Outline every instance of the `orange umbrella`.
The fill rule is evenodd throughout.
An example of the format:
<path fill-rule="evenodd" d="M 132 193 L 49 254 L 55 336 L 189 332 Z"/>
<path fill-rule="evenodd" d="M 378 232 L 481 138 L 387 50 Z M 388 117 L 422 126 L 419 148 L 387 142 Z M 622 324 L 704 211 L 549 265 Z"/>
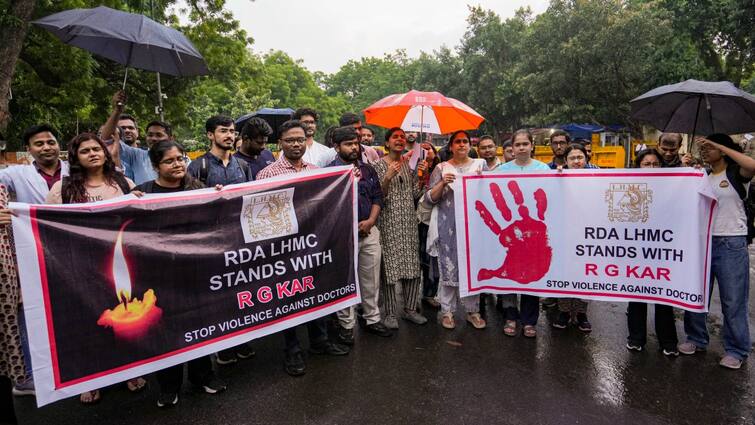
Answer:
<path fill-rule="evenodd" d="M 413 131 L 437 134 L 445 134 L 460 130 L 466 130 L 477 129 L 484 119 L 481 115 L 465 104 L 453 98 L 448 98 L 437 92 L 423 92 L 412 90 L 406 93 L 390 95 L 373 104 L 364 110 L 366 123 L 386 128 L 399 127 L 407 131 Z"/>

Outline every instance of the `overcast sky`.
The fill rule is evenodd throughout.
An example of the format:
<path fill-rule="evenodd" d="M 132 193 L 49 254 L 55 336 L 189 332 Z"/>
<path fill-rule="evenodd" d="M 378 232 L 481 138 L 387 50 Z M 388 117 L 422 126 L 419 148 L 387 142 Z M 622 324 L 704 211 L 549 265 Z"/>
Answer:
<path fill-rule="evenodd" d="M 475 1 L 453 0 L 296 0 L 228 0 L 227 5 L 242 26 L 255 41 L 253 47 L 256 52 L 261 53 L 271 49 L 282 50 L 295 59 L 302 59 L 304 66 L 313 71 L 335 72 L 349 60 L 372 56 L 380 57 L 385 53 L 404 48 L 411 57 L 416 57 L 420 51 L 431 52 L 444 44 L 450 47 L 457 45 L 466 28 L 467 4 L 481 5 L 498 13 L 503 18 L 511 17 L 517 8 L 529 5 L 535 14 L 543 12 L 547 8 L 548 0 L 479 0 Z"/>

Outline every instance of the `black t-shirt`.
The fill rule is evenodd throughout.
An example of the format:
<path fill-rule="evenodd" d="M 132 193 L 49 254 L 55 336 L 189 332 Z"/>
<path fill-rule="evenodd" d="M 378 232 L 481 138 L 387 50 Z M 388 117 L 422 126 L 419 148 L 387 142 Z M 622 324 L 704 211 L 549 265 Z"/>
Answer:
<path fill-rule="evenodd" d="M 137 190 L 146 193 L 166 193 L 179 192 L 184 191 L 183 185 L 173 188 L 164 187 L 157 184 L 155 180 L 151 181 L 145 182 L 133 188 L 132 190 Z"/>

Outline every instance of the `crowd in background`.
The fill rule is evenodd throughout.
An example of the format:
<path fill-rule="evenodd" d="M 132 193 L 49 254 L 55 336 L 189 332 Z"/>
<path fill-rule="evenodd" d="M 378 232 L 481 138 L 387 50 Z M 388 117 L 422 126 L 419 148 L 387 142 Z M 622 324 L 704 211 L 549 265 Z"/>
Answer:
<path fill-rule="evenodd" d="M 152 121 L 143 127 L 144 141 L 136 118 L 124 113 L 126 97 L 121 91 L 113 97 L 113 109 L 107 122 L 97 132 L 77 134 L 67 145 L 68 161 L 60 161 L 61 143 L 55 130 L 43 123 L 26 130 L 22 141 L 33 159 L 32 164 L 13 166 L 0 171 L 0 264 L 5 307 L 4 326 L 18 318 L 16 331 L 6 330 L 3 351 L 16 396 L 34 394 L 34 382 L 9 226 L 13 212 L 7 206 L 10 192 L 21 203 L 82 203 L 106 200 L 128 194 L 165 193 L 225 186 L 333 166 L 351 165 L 358 180 L 358 270 L 362 304 L 338 312 L 334 318 L 320 318 L 301 326 L 307 328 L 309 355 L 347 355 L 353 345 L 358 322 L 365 334 L 388 338 L 402 326 L 425 326 L 435 309 L 441 327 L 454 330 L 460 317 L 474 330 L 487 328 L 485 305 L 490 302 L 504 318 L 503 334 L 509 337 L 537 337 L 541 308 L 557 309 L 551 328 L 564 329 L 571 326 L 590 333 L 589 302 L 575 298 L 547 299 L 517 294 L 460 297 L 452 183 L 460 173 L 496 173 L 597 168 L 591 161 L 591 143 L 587 140 L 572 140 L 564 130 L 552 133 L 549 141 L 553 156 L 550 164 L 533 159 L 534 139 L 529 130 L 519 130 L 503 143 L 490 136 L 481 136 L 473 148 L 471 133 L 460 130 L 448 136 L 446 144 L 439 149 L 415 133 L 392 127 L 385 132 L 383 148 L 373 146 L 376 131 L 364 125 L 357 114 L 343 114 L 337 127 L 327 129 L 323 143 L 315 140 L 319 117 L 316 111 L 302 107 L 275 132 L 265 120 L 254 116 L 238 129 L 231 117 L 215 116 L 208 118 L 205 130 L 211 148 L 191 162 L 168 122 Z M 752 223 L 746 202 L 755 163 L 728 135 L 716 134 L 698 139 L 703 162 L 718 202 L 713 227 L 711 278 L 719 287 L 724 318 L 723 339 L 725 353 L 719 365 L 737 370 L 751 351 L 748 323 L 749 274 L 748 229 Z M 660 349 L 668 358 L 705 350 L 709 342 L 705 313 L 684 312 L 685 341 L 679 344 L 673 308 L 655 304 L 655 327 Z M 245 344 L 188 362 L 188 380 L 211 395 L 227 388 L 213 371 L 213 361 L 222 367 L 254 356 L 252 345 Z M 638 168 L 679 167 L 693 165 L 692 156 L 678 154 L 683 141 L 680 134 L 664 133 L 656 147 L 639 151 L 633 165 Z M 647 341 L 647 303 L 631 302 L 627 310 L 627 350 L 643 352 Z M 306 358 L 295 327 L 283 332 L 284 370 L 296 377 L 306 372 Z M 156 404 L 161 407 L 177 405 L 184 374 L 182 364 L 156 373 L 161 392 Z M 81 394 L 81 403 L 96 403 L 102 396 L 100 389 Z M 143 377 L 126 382 L 130 391 L 141 391 L 147 383 Z M 278 143 L 277 159 L 267 148 L 267 143 Z M 337 322 L 335 333 L 328 325 L 328 319 Z M 464 314 L 455 314 L 461 305 Z"/>

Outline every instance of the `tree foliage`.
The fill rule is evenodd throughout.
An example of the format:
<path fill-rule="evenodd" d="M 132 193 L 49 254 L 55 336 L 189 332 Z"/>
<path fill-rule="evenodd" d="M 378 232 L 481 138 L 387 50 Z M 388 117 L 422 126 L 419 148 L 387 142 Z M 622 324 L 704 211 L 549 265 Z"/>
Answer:
<path fill-rule="evenodd" d="M 755 31 L 755 6 L 751 0 L 552 0 L 546 12 L 536 16 L 527 8 L 506 19 L 480 7 L 470 7 L 466 31 L 456 47 L 442 46 L 411 59 L 403 49 L 377 57 L 352 60 L 332 75 L 308 71 L 300 62 L 277 50 L 256 55 L 251 49 L 254 42 L 225 7 L 225 0 L 194 0 L 178 3 L 173 0 L 106 0 L 106 6 L 149 15 L 184 32 L 208 61 L 210 76 L 180 79 L 162 75 L 166 119 L 174 125 L 179 138 L 204 142 L 203 122 L 211 115 L 221 113 L 235 117 L 262 107 L 313 107 L 322 113 L 321 130 L 335 123 L 342 112 L 358 112 L 384 96 L 413 89 L 440 92 L 469 104 L 487 118 L 483 131 L 507 132 L 522 126 L 541 126 L 572 121 L 605 124 L 632 124 L 628 116 L 630 99 L 654 87 L 691 78 L 707 80 L 727 79 L 753 93 L 755 89 L 755 64 L 753 38 Z M 97 128 L 107 116 L 110 95 L 121 85 L 125 68 L 63 44 L 42 29 L 31 26 L 24 40 L 12 82 L 13 97 L 9 104 L 12 119 L 7 136 L 16 143 L 25 126 L 47 121 L 59 129 L 65 140 L 78 131 Z M 130 70 L 127 90 L 129 97 L 128 110 L 144 123 L 156 118 L 156 74 Z M 89 0 L 36 0 L 33 19 L 76 7 L 93 7 L 103 3 Z M 0 22 L 12 22 L 11 6 L 23 0 L 0 0 Z"/>

